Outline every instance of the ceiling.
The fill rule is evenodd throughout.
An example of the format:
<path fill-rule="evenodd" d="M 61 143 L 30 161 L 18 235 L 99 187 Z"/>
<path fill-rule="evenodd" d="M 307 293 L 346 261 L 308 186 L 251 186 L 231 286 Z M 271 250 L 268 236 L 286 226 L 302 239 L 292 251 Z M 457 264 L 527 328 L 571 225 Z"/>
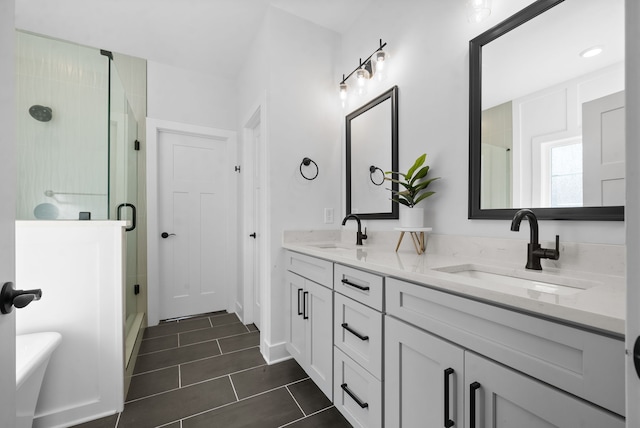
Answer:
<path fill-rule="evenodd" d="M 16 0 L 16 28 L 75 42 L 85 45 L 105 49 L 175 66 L 208 72 L 214 72 L 221 77 L 234 78 L 245 60 L 245 55 L 252 43 L 270 7 L 275 7 L 339 33 L 344 33 L 374 0 Z"/>

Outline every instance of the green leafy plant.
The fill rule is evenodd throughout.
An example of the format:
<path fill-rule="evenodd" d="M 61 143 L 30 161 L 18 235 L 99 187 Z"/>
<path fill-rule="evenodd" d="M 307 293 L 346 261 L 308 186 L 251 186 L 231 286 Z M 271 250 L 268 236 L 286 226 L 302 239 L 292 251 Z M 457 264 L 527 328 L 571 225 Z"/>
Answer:
<path fill-rule="evenodd" d="M 394 172 L 393 171 L 385 172 L 385 175 L 390 175 L 390 177 L 385 177 L 386 180 L 396 183 L 403 187 L 398 190 L 388 189 L 393 193 L 392 200 L 408 207 L 412 208 L 423 200 L 433 195 L 435 192 L 431 191 L 427 191 L 428 186 L 434 181 L 441 177 L 432 178 L 428 179 L 426 178 L 430 168 L 428 165 L 424 166 L 426 158 L 426 154 L 421 154 L 416 160 L 406 173 Z"/>

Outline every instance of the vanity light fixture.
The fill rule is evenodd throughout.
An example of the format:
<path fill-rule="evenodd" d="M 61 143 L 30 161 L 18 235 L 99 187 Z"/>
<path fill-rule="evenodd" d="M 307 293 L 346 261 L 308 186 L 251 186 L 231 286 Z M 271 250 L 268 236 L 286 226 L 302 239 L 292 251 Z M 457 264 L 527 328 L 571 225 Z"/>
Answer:
<path fill-rule="evenodd" d="M 349 90 L 349 86 L 346 82 L 351 76 L 355 76 L 356 81 L 355 86 L 357 94 L 362 95 L 366 93 L 367 82 L 376 75 L 380 81 L 384 77 L 385 63 L 388 59 L 389 55 L 383 49 L 387 44 L 380 39 L 380 44 L 378 49 L 377 49 L 363 61 L 360 57 L 358 66 L 346 76 L 343 73 L 343 78 L 339 86 L 339 92 L 343 107 L 345 106 Z"/>
<path fill-rule="evenodd" d="M 601 46 L 594 46 L 589 48 L 582 51 L 579 55 L 584 58 L 588 58 L 596 56 L 602 53 L 603 51 L 603 47 Z"/>
<path fill-rule="evenodd" d="M 490 16 L 491 12 L 491 0 L 467 0 L 467 15 L 469 23 L 477 23 L 481 22 Z"/>

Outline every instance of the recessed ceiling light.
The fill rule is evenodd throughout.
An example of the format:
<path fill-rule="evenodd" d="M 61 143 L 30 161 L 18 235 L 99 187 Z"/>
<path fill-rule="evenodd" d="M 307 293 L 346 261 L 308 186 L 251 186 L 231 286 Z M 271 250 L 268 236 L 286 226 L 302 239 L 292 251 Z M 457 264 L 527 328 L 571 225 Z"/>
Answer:
<path fill-rule="evenodd" d="M 603 52 L 603 47 L 601 46 L 593 46 L 581 52 L 580 53 L 579 55 L 584 58 L 588 58 L 596 56 Z"/>

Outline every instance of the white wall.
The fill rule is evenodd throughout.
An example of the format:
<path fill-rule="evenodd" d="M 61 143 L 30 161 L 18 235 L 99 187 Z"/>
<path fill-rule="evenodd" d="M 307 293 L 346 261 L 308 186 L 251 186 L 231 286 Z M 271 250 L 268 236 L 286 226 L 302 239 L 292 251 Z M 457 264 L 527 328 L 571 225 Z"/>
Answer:
<path fill-rule="evenodd" d="M 388 80 L 373 88 L 366 97 L 351 102 L 345 112 L 349 112 L 395 84 L 399 85 L 399 169 L 406 169 L 419 154 L 427 152 L 427 163 L 431 165 L 433 176 L 443 177 L 432 185 L 437 193 L 426 201 L 424 206 L 429 224 L 437 233 L 527 239 L 525 230 L 518 234 L 509 231 L 509 221 L 467 220 L 468 160 L 468 41 L 528 4 L 532 0 L 495 1 L 491 18 L 479 25 L 466 22 L 465 1 L 430 1 L 400 0 L 392 2 L 377 0 L 343 37 L 340 66 L 336 68 L 334 80 L 336 86 L 342 74 L 350 72 L 358 63 L 358 58 L 367 56 L 377 47 L 379 37 L 387 42 L 390 55 Z M 625 242 L 623 222 L 565 222 L 543 221 L 540 230 L 541 239 L 551 239 L 557 233 L 562 241 L 621 244 Z M 388 230 L 398 225 L 393 221 L 368 221 L 369 231 Z"/>
<path fill-rule="evenodd" d="M 235 82 L 230 80 L 199 72 L 175 67 L 155 62 L 149 61 L 147 67 L 148 88 L 147 93 L 147 115 L 152 118 L 229 130 L 236 130 L 237 110 Z"/>
<path fill-rule="evenodd" d="M 261 99 L 266 99 L 267 115 L 267 205 L 268 229 L 265 237 L 268 241 L 267 263 L 269 275 L 265 280 L 266 295 L 270 303 L 261 327 L 263 338 L 272 349 L 267 351 L 267 358 L 273 360 L 284 356 L 284 327 L 285 287 L 281 238 L 284 229 L 299 229 L 338 228 L 339 222 L 323 225 L 323 208 L 328 207 L 339 213 L 341 208 L 341 159 L 339 102 L 333 77 L 334 55 L 338 48 L 339 38 L 337 34 L 272 7 L 251 52 L 258 57 L 249 56 L 238 81 L 240 122 L 242 127 L 253 106 Z M 299 166 L 304 156 L 312 159 L 319 165 L 319 176 L 311 182 L 300 176 Z M 256 73 L 257 63 L 265 73 Z"/>

